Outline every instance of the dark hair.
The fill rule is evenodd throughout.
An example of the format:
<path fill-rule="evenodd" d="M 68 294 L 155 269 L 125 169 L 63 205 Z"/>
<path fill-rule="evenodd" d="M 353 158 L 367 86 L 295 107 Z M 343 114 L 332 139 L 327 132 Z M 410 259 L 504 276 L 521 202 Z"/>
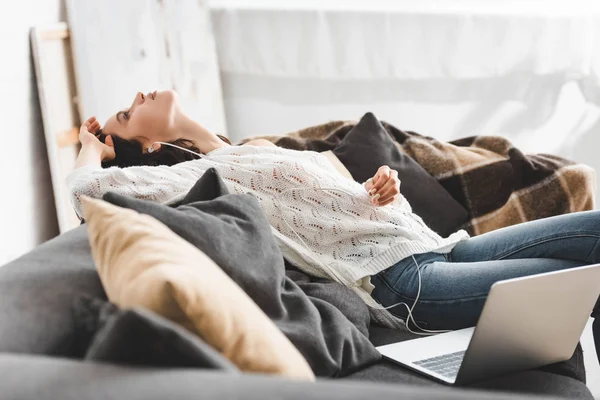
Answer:
<path fill-rule="evenodd" d="M 164 165 L 171 166 L 183 162 L 199 158 L 198 156 L 183 150 L 169 146 L 164 145 L 158 150 L 151 153 L 145 152 L 141 143 L 136 140 L 125 140 L 115 135 L 111 135 L 114 145 L 115 155 L 115 159 L 102 162 L 102 167 L 107 168 L 115 166 L 122 168 L 134 166 L 153 166 Z M 181 138 L 173 141 L 167 142 L 192 151 L 198 153 L 202 154 L 200 150 L 194 145 L 193 141 Z M 101 142 L 104 143 L 107 135 L 100 130 L 95 134 Z M 228 138 L 217 134 L 220 139 L 229 144 L 231 144 Z"/>

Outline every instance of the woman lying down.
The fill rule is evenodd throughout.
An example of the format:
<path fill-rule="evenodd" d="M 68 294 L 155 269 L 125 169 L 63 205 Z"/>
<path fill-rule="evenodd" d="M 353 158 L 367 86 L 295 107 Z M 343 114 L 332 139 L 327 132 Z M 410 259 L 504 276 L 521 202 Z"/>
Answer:
<path fill-rule="evenodd" d="M 396 327 L 399 320 L 409 320 L 407 327 L 422 332 L 459 329 L 475 325 L 492 284 L 500 280 L 576 267 L 600 262 L 600 210 L 574 213 L 523 223 L 470 238 L 462 229 L 444 239 L 424 224 L 401 194 L 397 172 L 384 165 L 364 184 L 345 178 L 321 153 L 280 148 L 265 140 L 254 140 L 239 146 L 232 146 L 227 139 L 211 132 L 184 113 L 174 91 L 135 94 L 132 105 L 108 118 L 102 129 L 94 117 L 86 121 L 80 132 L 81 149 L 74 172 L 69 176 L 68 181 L 77 213 L 82 216 L 80 195 L 99 198 L 109 191 L 168 204 L 181 200 L 207 169 L 215 167 L 231 193 L 252 193 L 257 197 L 282 247 L 293 248 L 294 264 L 306 272 L 335 280 L 355 290 L 368 305 L 377 310 L 378 320 Z"/>

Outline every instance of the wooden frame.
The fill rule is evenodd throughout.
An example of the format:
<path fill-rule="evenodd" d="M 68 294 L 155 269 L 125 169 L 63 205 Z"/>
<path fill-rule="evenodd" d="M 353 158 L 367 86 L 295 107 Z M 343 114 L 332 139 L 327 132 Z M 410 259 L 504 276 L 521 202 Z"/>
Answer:
<path fill-rule="evenodd" d="M 78 226 L 80 222 L 72 206 L 68 189 L 66 185 L 66 178 L 73 169 L 79 150 L 78 132 L 79 116 L 77 111 L 75 83 L 68 28 L 66 22 L 50 25 L 31 28 L 30 36 L 40 105 L 53 189 L 54 199 L 59 227 L 61 233 Z"/>

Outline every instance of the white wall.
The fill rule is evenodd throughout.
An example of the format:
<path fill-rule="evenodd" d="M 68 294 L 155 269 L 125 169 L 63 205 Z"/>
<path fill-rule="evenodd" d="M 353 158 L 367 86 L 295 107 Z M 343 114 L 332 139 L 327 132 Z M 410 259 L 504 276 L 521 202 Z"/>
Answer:
<path fill-rule="evenodd" d="M 37 24 L 45 24 L 57 22 L 64 18 L 64 7 L 59 0 L 22 0 L 16 1 L 0 0 L 0 265 L 19 256 L 44 241 L 58 234 L 58 230 L 50 181 L 50 176 L 37 94 L 29 41 L 29 28 Z"/>

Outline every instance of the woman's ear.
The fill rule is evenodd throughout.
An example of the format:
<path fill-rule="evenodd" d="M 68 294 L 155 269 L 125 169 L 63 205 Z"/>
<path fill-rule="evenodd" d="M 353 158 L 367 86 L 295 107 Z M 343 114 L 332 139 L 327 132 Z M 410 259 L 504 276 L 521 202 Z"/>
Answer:
<path fill-rule="evenodd" d="M 161 146 L 161 144 L 157 142 L 153 142 L 155 143 L 151 143 L 150 146 L 148 146 L 146 150 L 148 153 L 152 153 L 156 151 L 160 150 Z"/>

